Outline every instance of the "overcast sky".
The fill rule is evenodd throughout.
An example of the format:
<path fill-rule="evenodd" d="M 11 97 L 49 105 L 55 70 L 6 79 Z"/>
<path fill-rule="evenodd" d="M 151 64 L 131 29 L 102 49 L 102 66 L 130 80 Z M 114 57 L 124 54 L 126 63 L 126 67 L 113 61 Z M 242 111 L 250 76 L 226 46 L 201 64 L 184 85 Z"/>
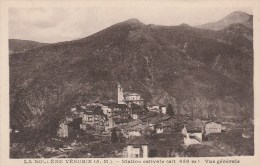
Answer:
<path fill-rule="evenodd" d="M 137 18 L 142 22 L 146 24 L 171 25 L 178 25 L 184 23 L 186 23 L 192 26 L 216 21 L 224 17 L 234 11 L 242 11 L 252 15 L 252 10 L 248 8 L 192 8 L 156 7 L 148 7 L 144 9 L 143 7 L 127 8 L 111 7 L 101 8 L 103 7 L 97 8 L 92 7 L 90 8 L 15 8 L 9 8 L 9 39 L 20 39 L 37 41 L 39 42 L 52 43 L 77 39 L 85 37 L 90 35 L 114 24 L 120 22 L 133 18 Z"/>

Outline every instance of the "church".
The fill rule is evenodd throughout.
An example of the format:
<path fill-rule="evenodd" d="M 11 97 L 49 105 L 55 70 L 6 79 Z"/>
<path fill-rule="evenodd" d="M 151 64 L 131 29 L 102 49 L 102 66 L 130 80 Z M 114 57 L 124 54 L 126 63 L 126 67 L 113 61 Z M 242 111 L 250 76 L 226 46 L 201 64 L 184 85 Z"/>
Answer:
<path fill-rule="evenodd" d="M 123 93 L 123 89 L 119 83 L 118 86 L 118 104 L 128 104 L 126 105 L 131 106 L 133 103 L 138 105 L 143 106 L 144 102 L 144 101 L 138 93 L 124 92 Z"/>

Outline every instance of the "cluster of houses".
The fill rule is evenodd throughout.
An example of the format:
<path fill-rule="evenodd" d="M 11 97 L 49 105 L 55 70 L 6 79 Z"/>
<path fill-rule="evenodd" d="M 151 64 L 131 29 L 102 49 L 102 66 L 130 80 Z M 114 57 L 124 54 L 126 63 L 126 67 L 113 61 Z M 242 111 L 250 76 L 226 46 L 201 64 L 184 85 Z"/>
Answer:
<path fill-rule="evenodd" d="M 209 121 L 205 122 L 198 120 L 187 124 L 186 126 L 185 124 L 182 130 L 182 133 L 184 137 L 184 144 L 188 146 L 194 144 L 201 144 L 204 140 L 208 140 L 206 139 L 209 134 L 225 132 L 226 130 L 226 126 L 223 126 L 220 122 L 214 121 Z"/>
<path fill-rule="evenodd" d="M 215 133 L 219 133 L 223 132 L 227 128 L 223 127 L 222 127 L 221 123 L 210 121 L 211 122 L 202 123 L 198 122 L 185 124 L 181 132 L 182 132 L 183 136 L 183 141 L 184 145 L 188 147 L 189 146 L 195 144 L 200 144 L 204 141 L 206 141 L 204 137 L 210 134 Z M 124 148 L 123 153 L 123 157 L 128 158 L 143 158 L 148 157 L 149 151 L 149 140 L 145 139 L 143 135 L 136 135 L 138 136 L 134 137 L 127 142 L 127 146 Z M 159 134 L 164 133 L 164 131 L 160 130 L 160 132 L 155 132 Z"/>
<path fill-rule="evenodd" d="M 124 93 L 122 87 L 118 84 L 118 101 L 104 104 L 99 102 L 93 103 L 83 106 L 72 107 L 69 113 L 64 120 L 60 122 L 59 128 L 57 135 L 64 138 L 73 138 L 79 136 L 81 131 L 87 131 L 90 126 L 95 129 L 94 133 L 106 133 L 109 137 L 112 131 L 115 131 L 119 140 L 127 140 L 126 146 L 123 151 L 123 157 L 133 158 L 148 157 L 149 148 L 149 144 L 146 138 L 154 134 L 163 134 L 168 133 L 172 134 L 176 132 L 181 132 L 183 136 L 184 145 L 188 146 L 194 144 L 199 144 L 203 141 L 203 137 L 212 133 L 221 133 L 225 128 L 219 123 L 214 121 L 204 122 L 200 120 L 194 121 L 184 117 L 179 118 L 168 116 L 166 113 L 166 106 L 149 106 L 145 108 L 143 107 L 144 101 L 138 93 Z"/>
<path fill-rule="evenodd" d="M 87 130 L 87 126 L 91 126 L 95 128 L 97 132 L 109 132 L 113 128 L 117 126 L 121 127 L 124 125 L 129 127 L 131 123 L 138 124 L 141 118 L 145 119 L 146 114 L 148 109 L 152 112 L 156 112 L 161 113 L 165 115 L 166 113 L 166 106 L 152 106 L 147 108 L 143 108 L 144 101 L 139 94 L 135 93 L 130 93 L 128 92 L 124 93 L 122 87 L 118 85 L 118 102 L 109 102 L 105 104 L 100 102 L 92 103 L 85 105 L 77 106 L 73 106 L 70 111 L 66 116 L 60 123 L 58 133 L 57 133 L 59 137 L 75 137 L 75 135 L 78 135 L 80 130 Z M 135 133 L 142 132 L 136 127 L 130 129 L 133 131 L 127 130 L 129 133 L 129 138 L 133 134 L 139 135 Z"/>

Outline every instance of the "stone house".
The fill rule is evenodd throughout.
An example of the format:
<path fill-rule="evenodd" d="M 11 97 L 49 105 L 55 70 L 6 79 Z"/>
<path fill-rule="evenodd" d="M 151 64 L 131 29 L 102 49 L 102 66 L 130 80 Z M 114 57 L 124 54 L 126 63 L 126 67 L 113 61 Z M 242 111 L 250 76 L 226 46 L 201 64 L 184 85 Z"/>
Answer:
<path fill-rule="evenodd" d="M 94 116 L 93 111 L 89 110 L 87 110 L 84 112 L 83 119 L 83 123 L 86 124 L 93 124 L 94 118 Z"/>
<path fill-rule="evenodd" d="M 112 118 L 108 118 L 105 122 L 104 124 L 105 130 L 105 131 L 109 131 L 116 126 L 115 125 L 115 124 Z"/>
<path fill-rule="evenodd" d="M 112 116 L 112 109 L 107 106 L 101 106 L 101 110 L 104 112 L 102 113 L 108 116 L 108 117 Z"/>
<path fill-rule="evenodd" d="M 136 136 L 138 137 L 134 137 L 127 142 L 127 146 L 124 150 L 123 152 L 123 156 L 126 158 L 147 158 L 148 156 L 148 142 L 141 136 Z"/>
<path fill-rule="evenodd" d="M 66 138 L 70 138 L 77 137 L 79 135 L 81 127 L 82 122 L 82 118 L 77 118 L 73 119 L 66 119 L 65 121 L 61 122 L 59 126 L 59 130 L 57 131 L 57 135 L 60 137 Z"/>
<path fill-rule="evenodd" d="M 222 126 L 221 123 L 216 122 L 212 121 L 210 122 L 205 123 L 205 134 L 207 135 L 213 133 L 221 133 Z"/>
<path fill-rule="evenodd" d="M 128 92 L 124 94 L 124 102 L 129 106 L 131 106 L 133 104 L 141 105 L 141 107 L 144 103 L 144 101 L 138 93 L 130 93 Z"/>
<path fill-rule="evenodd" d="M 147 108 L 150 109 L 148 110 L 155 112 L 166 114 L 166 106 L 158 105 L 154 105 Z"/>
<path fill-rule="evenodd" d="M 67 126 L 68 122 L 62 122 L 61 124 L 60 122 L 59 129 L 57 132 L 58 137 L 67 138 L 68 138 L 68 124 Z"/>
<path fill-rule="evenodd" d="M 156 134 L 159 134 L 164 132 L 164 128 L 165 128 L 163 124 L 157 124 L 159 125 L 155 125 L 154 127 Z"/>
<path fill-rule="evenodd" d="M 85 124 L 100 126 L 104 126 L 105 124 L 105 120 L 106 122 L 107 115 L 104 114 L 102 109 L 101 106 L 92 106 L 91 107 L 85 108 L 82 116 L 80 112 L 80 115 L 79 113 L 80 117 L 82 117 L 84 125 Z"/>
<path fill-rule="evenodd" d="M 161 113 L 166 114 L 166 106 L 160 106 Z"/>
<path fill-rule="evenodd" d="M 132 118 L 136 120 L 137 118 L 138 120 L 138 114 L 137 113 L 133 113 L 132 116 Z"/>

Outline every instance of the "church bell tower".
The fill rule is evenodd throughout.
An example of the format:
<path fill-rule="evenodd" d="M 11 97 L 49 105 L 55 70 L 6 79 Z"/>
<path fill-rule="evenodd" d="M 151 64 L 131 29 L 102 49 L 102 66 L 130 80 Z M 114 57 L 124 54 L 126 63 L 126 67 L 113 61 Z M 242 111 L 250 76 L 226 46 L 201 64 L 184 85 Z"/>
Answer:
<path fill-rule="evenodd" d="M 123 90 L 120 84 L 118 84 L 118 104 L 125 104 L 124 99 Z"/>

